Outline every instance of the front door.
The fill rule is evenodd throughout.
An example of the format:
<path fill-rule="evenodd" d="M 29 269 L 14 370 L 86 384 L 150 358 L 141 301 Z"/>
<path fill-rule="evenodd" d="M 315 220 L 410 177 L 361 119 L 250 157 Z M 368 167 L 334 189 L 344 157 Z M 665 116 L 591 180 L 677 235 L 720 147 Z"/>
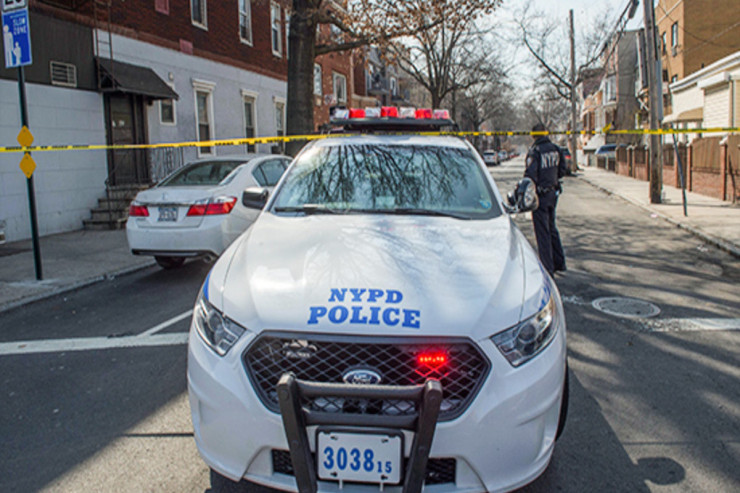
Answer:
<path fill-rule="evenodd" d="M 105 102 L 107 137 L 108 145 L 147 144 L 147 134 L 145 125 L 143 96 L 118 93 L 105 94 Z M 108 150 L 108 173 L 110 185 L 141 184 L 149 184 L 150 176 L 146 149 L 127 150 Z"/>

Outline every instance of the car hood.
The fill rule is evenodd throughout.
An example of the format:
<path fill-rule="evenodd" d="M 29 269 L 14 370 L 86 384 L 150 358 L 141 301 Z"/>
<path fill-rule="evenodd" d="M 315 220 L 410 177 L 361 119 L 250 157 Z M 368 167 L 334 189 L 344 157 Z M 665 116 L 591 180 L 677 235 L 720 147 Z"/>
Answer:
<path fill-rule="evenodd" d="M 206 282 L 210 301 L 229 317 L 252 331 L 275 330 L 348 334 L 466 336 L 478 340 L 505 329 L 534 313 L 541 304 L 544 274 L 526 240 L 507 216 L 485 221 L 420 216 L 324 215 L 289 217 L 263 213 L 258 220 L 218 261 Z"/>

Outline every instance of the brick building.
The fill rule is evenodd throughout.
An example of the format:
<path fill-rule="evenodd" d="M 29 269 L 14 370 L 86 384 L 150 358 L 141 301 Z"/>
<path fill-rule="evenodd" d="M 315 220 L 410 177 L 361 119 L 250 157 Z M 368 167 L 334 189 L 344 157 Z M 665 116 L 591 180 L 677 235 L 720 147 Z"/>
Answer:
<path fill-rule="evenodd" d="M 287 39 L 285 26 L 287 0 L 257 1 L 239 0 L 29 0 L 33 64 L 25 69 L 29 107 L 29 124 L 38 144 L 158 143 L 279 134 L 285 132 L 287 71 Z M 198 157 L 251 151 L 270 152 L 276 150 L 271 145 L 258 145 L 254 148 L 230 147 L 145 151 L 37 153 L 35 175 L 40 233 L 45 234 L 78 229 L 109 184 L 146 184 L 158 179 L 172 166 Z M 0 221 L 4 221 L 8 242 L 30 237 L 23 175 L 17 170 L 16 155 L 3 155 L 0 170 L 3 192 L 0 196 Z M 20 127 L 15 70 L 0 69 L 0 141 L 13 144 Z"/>
<path fill-rule="evenodd" d="M 666 86 L 663 93 L 668 94 L 667 85 L 677 81 L 733 53 L 739 48 L 740 32 L 740 6 L 737 0 L 659 0 L 655 9 L 655 16 L 660 42 L 660 49 L 663 81 Z M 664 99 L 664 115 L 672 114 L 672 105 L 670 97 Z"/>

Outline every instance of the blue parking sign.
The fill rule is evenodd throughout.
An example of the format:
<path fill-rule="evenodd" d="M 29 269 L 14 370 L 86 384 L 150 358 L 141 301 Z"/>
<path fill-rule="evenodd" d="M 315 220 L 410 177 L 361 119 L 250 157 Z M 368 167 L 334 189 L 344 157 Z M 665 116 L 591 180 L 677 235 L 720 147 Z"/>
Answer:
<path fill-rule="evenodd" d="M 29 17 L 27 8 L 2 14 L 2 28 L 3 44 L 6 68 L 14 68 L 29 65 L 32 63 Z"/>

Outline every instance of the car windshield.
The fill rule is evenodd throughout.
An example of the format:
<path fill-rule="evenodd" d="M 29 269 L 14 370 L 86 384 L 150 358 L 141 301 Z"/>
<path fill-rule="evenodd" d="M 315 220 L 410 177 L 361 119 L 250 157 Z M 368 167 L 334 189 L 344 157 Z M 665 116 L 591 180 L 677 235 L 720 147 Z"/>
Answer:
<path fill-rule="evenodd" d="M 177 171 L 168 177 L 159 184 L 160 187 L 175 186 L 208 185 L 227 184 L 233 177 L 229 176 L 236 168 L 245 162 L 244 160 L 234 161 L 212 161 L 200 162 L 187 165 Z"/>
<path fill-rule="evenodd" d="M 342 144 L 331 146 L 317 146 L 301 155 L 278 192 L 271 211 L 278 213 L 371 213 L 388 214 L 443 215 L 464 219 L 479 219 L 495 217 L 501 213 L 490 185 L 476 159 L 468 149 L 432 145 Z"/>

